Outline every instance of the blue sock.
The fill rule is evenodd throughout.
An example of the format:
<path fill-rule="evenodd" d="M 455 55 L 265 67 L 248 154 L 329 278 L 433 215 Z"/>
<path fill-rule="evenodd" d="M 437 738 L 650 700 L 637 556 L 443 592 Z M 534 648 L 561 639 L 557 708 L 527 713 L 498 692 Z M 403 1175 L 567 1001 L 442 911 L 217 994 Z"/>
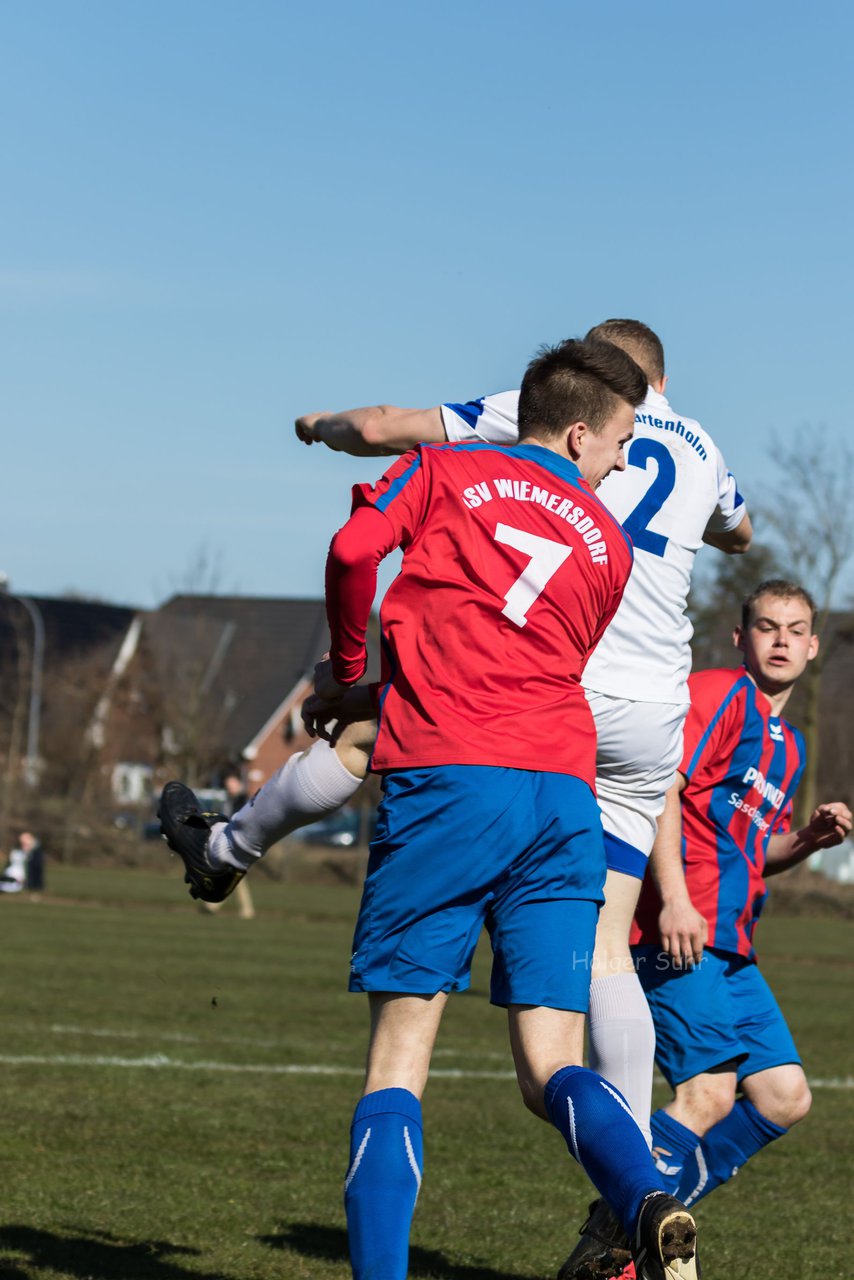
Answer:
<path fill-rule="evenodd" d="M 767 1119 L 746 1098 L 739 1098 L 726 1117 L 710 1129 L 702 1139 L 663 1110 L 656 1112 L 652 1118 L 653 1156 L 669 1190 L 687 1205 L 695 1203 L 735 1174 L 746 1161 L 769 1143 L 785 1134 L 786 1130 Z"/>
<path fill-rule="evenodd" d="M 400 1087 L 374 1091 L 362 1098 L 356 1108 L 351 1128 L 350 1164 L 345 1183 L 345 1200 L 353 1280 L 407 1280 L 410 1226 L 420 1186 L 423 1161 L 421 1102 L 410 1092 Z"/>
<path fill-rule="evenodd" d="M 652 1157 L 669 1193 L 680 1198 L 680 1189 L 684 1182 L 690 1182 L 693 1189 L 699 1176 L 697 1153 L 700 1149 L 701 1139 L 697 1134 L 673 1118 L 663 1108 L 651 1115 Z"/>
<path fill-rule="evenodd" d="M 564 1067 L 553 1075 L 545 1088 L 545 1105 L 549 1118 L 565 1139 L 569 1150 L 608 1203 L 631 1239 L 634 1233 L 642 1201 L 651 1192 L 665 1190 L 664 1183 L 656 1170 L 644 1137 L 625 1101 L 616 1089 L 596 1073 L 584 1067 Z"/>
<path fill-rule="evenodd" d="M 726 1117 L 708 1131 L 700 1143 L 702 1164 L 698 1171 L 697 1180 L 692 1187 L 685 1187 L 685 1195 L 680 1197 L 686 1203 L 694 1203 L 736 1174 L 748 1159 L 774 1140 L 784 1135 L 788 1131 L 767 1119 L 746 1098 L 740 1098 Z"/>

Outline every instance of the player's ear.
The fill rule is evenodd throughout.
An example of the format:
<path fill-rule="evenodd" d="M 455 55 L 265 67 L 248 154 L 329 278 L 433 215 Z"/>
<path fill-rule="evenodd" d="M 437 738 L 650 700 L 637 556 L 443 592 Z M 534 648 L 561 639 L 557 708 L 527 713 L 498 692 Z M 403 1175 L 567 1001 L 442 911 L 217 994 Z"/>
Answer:
<path fill-rule="evenodd" d="M 583 451 L 585 439 L 589 429 L 584 422 L 575 422 L 568 428 L 566 439 L 567 451 L 570 458 L 574 461 L 578 460 L 581 456 Z"/>
<path fill-rule="evenodd" d="M 733 641 L 734 647 L 743 652 L 744 650 L 744 632 L 742 627 L 739 623 L 733 630 Z"/>
<path fill-rule="evenodd" d="M 810 639 L 810 642 L 807 654 L 807 660 L 810 661 L 815 658 L 819 650 L 819 635 L 813 634 Z"/>

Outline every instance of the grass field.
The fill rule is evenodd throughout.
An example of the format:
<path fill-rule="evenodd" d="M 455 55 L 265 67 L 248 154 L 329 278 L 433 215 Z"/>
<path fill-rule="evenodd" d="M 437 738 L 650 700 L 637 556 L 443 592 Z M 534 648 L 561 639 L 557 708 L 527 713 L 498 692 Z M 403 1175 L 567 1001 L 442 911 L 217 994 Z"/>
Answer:
<path fill-rule="evenodd" d="M 364 1000 L 344 990 L 357 893 L 349 888 L 256 883 L 257 920 L 241 922 L 230 905 L 216 917 L 199 915 L 186 897 L 179 875 L 50 867 L 50 896 L 40 903 L 0 899 L 3 945 L 0 1181 L 0 1278 L 14 1280 L 53 1277 L 80 1280 L 292 1280 L 346 1280 L 348 1273 L 341 1194 L 349 1121 L 359 1088 L 366 1019 Z M 471 993 L 450 1002 L 425 1103 L 426 1170 L 413 1233 L 411 1276 L 425 1280 L 547 1280 L 567 1253 L 590 1192 L 556 1134 L 523 1111 L 510 1071 L 503 1015 L 487 1003 L 488 955 L 480 948 Z M 848 1079 L 853 927 L 842 921 L 771 918 L 760 928 L 761 959 L 789 1017 L 815 1089 L 813 1113 L 800 1128 L 764 1153 L 699 1208 L 706 1280 L 829 1279 L 854 1274 L 845 1222 L 849 1216 L 853 1091 Z"/>

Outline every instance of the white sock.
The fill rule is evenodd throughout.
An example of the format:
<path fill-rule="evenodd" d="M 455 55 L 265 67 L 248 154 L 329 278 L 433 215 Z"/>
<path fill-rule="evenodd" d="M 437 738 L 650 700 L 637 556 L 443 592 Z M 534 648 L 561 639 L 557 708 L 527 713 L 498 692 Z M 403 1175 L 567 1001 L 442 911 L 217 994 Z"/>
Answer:
<path fill-rule="evenodd" d="M 230 821 L 213 826 L 208 855 L 213 865 L 229 865 L 246 870 L 275 843 L 294 830 L 340 808 L 356 791 L 363 780 L 354 776 L 346 769 L 329 743 L 321 739 L 307 751 L 291 757 L 285 764 Z"/>
<path fill-rule="evenodd" d="M 651 1148 L 650 1114 L 655 1042 L 653 1022 L 645 996 L 637 975 L 632 973 L 621 973 L 592 979 L 588 1019 L 590 1067 L 619 1089 L 629 1104 L 640 1128 Z"/>

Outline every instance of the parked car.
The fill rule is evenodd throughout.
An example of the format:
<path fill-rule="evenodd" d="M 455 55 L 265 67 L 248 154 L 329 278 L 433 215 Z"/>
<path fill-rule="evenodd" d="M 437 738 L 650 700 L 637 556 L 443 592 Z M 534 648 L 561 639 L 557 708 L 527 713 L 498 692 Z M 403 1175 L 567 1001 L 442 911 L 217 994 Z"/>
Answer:
<path fill-rule="evenodd" d="M 137 810 L 120 812 L 113 815 L 112 822 L 114 827 L 122 831 L 130 831 L 137 832 L 144 841 L 160 839 L 160 825 L 158 820 L 146 809 L 143 813 Z"/>
<path fill-rule="evenodd" d="M 361 811 L 352 809 L 342 809 L 316 822 L 306 826 L 293 833 L 294 837 L 309 845 L 322 845 L 340 848 L 351 848 L 361 843 L 362 835 Z"/>

